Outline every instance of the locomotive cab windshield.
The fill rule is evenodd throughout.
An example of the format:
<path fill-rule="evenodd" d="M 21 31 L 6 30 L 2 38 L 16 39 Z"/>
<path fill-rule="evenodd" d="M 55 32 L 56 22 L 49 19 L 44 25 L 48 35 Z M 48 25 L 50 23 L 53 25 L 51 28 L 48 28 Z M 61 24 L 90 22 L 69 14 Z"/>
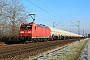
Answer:
<path fill-rule="evenodd" d="M 30 29 L 28 30 L 32 29 L 32 26 L 30 25 L 26 25 L 28 26 L 21 26 L 21 29 L 23 30 Z"/>

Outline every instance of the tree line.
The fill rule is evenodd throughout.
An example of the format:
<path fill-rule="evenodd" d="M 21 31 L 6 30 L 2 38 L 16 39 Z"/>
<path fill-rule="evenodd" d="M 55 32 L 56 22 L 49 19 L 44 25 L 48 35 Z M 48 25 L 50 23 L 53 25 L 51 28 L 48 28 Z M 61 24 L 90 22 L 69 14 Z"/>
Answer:
<path fill-rule="evenodd" d="M 20 24 L 23 23 L 27 22 L 28 16 L 28 12 L 26 12 L 25 8 L 21 2 L 20 4 L 20 0 L 0 0 L 0 36 L 11 36 L 9 37 L 19 36 L 19 34 Z"/>

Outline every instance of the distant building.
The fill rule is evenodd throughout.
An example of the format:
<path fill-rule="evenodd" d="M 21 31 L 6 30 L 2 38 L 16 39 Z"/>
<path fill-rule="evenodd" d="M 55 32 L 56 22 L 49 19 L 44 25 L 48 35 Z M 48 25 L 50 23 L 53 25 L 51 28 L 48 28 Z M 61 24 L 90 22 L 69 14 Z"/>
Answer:
<path fill-rule="evenodd" d="M 88 35 L 89 39 L 90 37 L 90 32 Z"/>

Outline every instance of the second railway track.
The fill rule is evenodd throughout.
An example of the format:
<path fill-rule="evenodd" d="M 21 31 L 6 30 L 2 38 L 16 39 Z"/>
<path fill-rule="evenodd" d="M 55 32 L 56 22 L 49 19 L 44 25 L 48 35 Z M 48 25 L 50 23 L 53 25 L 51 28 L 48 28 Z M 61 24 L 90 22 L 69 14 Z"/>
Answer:
<path fill-rule="evenodd" d="M 18 60 L 18 59 L 21 60 L 24 58 L 28 58 L 26 57 L 31 56 L 37 55 L 48 50 L 50 50 L 56 48 L 58 45 L 59 47 L 67 44 L 72 42 L 76 41 L 76 39 L 72 39 L 70 40 L 58 40 L 54 41 L 42 42 L 33 43 L 25 44 L 12 45 L 8 45 L 6 46 L 0 47 L 0 59 L 9 59 L 7 60 L 11 59 L 9 60 L 15 60 L 13 59 Z"/>

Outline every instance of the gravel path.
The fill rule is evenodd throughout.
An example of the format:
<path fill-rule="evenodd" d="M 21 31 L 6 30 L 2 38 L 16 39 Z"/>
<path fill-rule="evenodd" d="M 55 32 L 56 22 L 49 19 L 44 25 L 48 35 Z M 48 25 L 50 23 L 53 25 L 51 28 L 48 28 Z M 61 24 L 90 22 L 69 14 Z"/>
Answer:
<path fill-rule="evenodd" d="M 89 39 L 88 50 L 88 59 L 90 60 L 90 41 Z"/>
<path fill-rule="evenodd" d="M 79 59 L 77 60 L 90 60 L 90 40 L 89 40 L 84 49 L 82 52 L 82 53 Z"/>

